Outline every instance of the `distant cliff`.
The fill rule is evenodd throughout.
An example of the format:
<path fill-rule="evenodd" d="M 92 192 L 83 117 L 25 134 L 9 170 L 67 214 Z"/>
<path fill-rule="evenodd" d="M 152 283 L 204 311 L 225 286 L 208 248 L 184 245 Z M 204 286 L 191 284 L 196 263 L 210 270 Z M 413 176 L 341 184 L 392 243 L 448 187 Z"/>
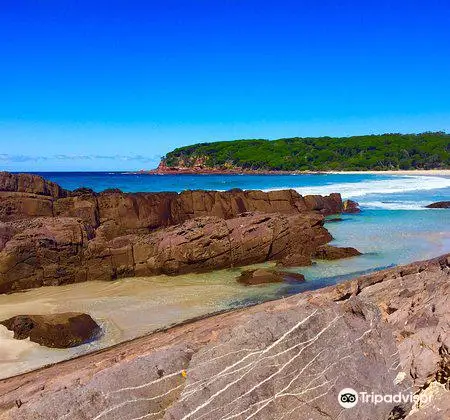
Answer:
<path fill-rule="evenodd" d="M 196 144 L 175 149 L 164 157 L 155 173 L 207 173 L 276 172 L 345 170 L 359 170 L 436 169 L 450 168 L 450 135 L 443 132 L 427 132 L 419 134 L 386 134 L 336 138 L 332 137 L 306 138 L 287 138 L 271 141 L 262 139 L 226 141 Z"/>

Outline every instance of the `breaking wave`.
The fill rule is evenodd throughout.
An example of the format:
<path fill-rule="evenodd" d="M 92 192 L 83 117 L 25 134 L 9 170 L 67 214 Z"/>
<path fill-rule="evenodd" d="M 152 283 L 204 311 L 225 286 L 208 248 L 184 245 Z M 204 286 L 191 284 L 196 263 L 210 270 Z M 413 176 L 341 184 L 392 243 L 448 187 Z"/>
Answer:
<path fill-rule="evenodd" d="M 365 202 L 361 203 L 365 209 L 374 209 L 397 210 L 424 210 L 431 211 L 425 207 L 427 205 L 431 203 L 427 202 L 409 202 L 405 201 L 401 202 L 396 202 L 374 201 Z"/>
<path fill-rule="evenodd" d="M 376 194 L 391 194 L 418 191 L 432 190 L 446 188 L 450 187 L 450 178 L 439 177 L 435 176 L 396 176 L 395 179 L 365 181 L 357 183 L 352 182 L 346 183 L 337 183 L 325 185 L 298 187 L 293 186 L 285 188 L 292 188 L 303 195 L 308 195 L 312 194 L 325 195 L 335 192 L 340 192 L 344 198 L 353 198 Z M 275 190 L 274 188 L 264 190 L 266 191 Z"/>

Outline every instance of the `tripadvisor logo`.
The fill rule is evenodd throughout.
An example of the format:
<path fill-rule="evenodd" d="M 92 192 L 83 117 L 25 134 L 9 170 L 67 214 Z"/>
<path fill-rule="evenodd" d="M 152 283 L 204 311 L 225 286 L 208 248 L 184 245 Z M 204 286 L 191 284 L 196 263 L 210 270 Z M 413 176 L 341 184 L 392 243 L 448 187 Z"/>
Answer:
<path fill-rule="evenodd" d="M 355 406 L 358 402 L 358 394 L 354 389 L 350 388 L 344 388 L 339 392 L 338 399 L 340 405 L 344 408 L 351 408 Z"/>
<path fill-rule="evenodd" d="M 357 402 L 376 405 L 383 403 L 387 404 L 396 403 L 410 403 L 424 405 L 429 403 L 431 399 L 431 395 L 421 394 L 405 393 L 399 392 L 395 394 L 378 394 L 374 392 L 370 393 L 366 392 L 358 392 L 351 388 L 343 388 L 338 395 L 338 403 L 345 409 L 354 407 L 359 403 Z"/>

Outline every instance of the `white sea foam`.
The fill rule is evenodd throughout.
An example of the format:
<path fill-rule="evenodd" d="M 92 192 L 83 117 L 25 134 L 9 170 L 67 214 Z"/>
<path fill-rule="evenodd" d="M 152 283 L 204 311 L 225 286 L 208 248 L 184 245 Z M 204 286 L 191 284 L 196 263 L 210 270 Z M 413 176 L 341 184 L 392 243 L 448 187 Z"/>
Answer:
<path fill-rule="evenodd" d="M 393 202 L 373 201 L 365 202 L 361 203 L 362 207 L 368 209 L 375 209 L 398 210 L 424 210 L 431 211 L 425 207 L 430 202 L 410 202 L 406 201 L 402 202 Z"/>
<path fill-rule="evenodd" d="M 357 183 L 353 182 L 345 183 L 338 183 L 326 185 L 298 187 L 294 186 L 289 186 L 284 188 L 292 188 L 303 195 L 317 194 L 324 195 L 334 192 L 340 192 L 344 198 L 351 198 L 362 197 L 371 194 L 390 194 L 407 192 L 432 190 L 446 188 L 450 187 L 450 178 L 439 177 L 435 176 L 396 176 L 395 178 L 383 180 L 364 181 Z M 264 190 L 266 191 L 275 190 L 275 188 Z"/>

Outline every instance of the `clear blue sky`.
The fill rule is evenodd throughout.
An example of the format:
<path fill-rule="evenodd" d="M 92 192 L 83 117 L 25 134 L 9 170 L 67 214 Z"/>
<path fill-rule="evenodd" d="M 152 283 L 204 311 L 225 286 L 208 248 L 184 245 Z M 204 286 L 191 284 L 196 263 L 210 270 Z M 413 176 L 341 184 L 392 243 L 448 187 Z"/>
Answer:
<path fill-rule="evenodd" d="M 0 3 L 0 170 L 123 170 L 155 167 L 161 156 L 175 147 L 197 142 L 243 138 L 275 138 L 292 136 L 345 135 L 390 132 L 450 131 L 450 0 L 304 1 L 203 0 L 117 1 L 13 0 Z"/>

